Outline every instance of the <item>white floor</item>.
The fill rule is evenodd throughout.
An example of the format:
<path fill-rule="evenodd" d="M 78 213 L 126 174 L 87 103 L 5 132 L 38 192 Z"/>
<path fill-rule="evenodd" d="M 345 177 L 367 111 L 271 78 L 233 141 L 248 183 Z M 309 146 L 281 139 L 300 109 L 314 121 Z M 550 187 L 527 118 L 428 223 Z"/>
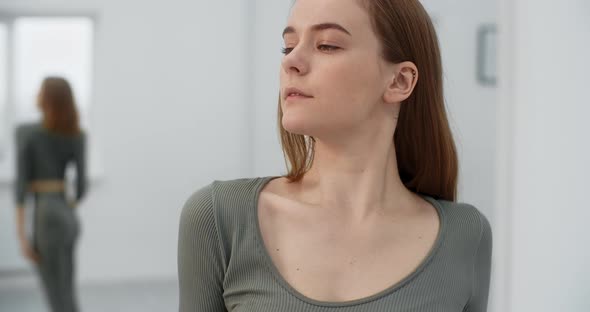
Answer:
<path fill-rule="evenodd" d="M 133 312 L 137 311 L 148 312 L 178 311 L 178 290 L 177 281 L 171 280 L 169 281 L 152 281 L 105 284 L 79 285 L 78 290 L 78 297 L 80 312 Z M 0 312 L 44 312 L 49 311 L 45 304 L 43 295 L 36 281 L 32 277 L 13 279 L 0 279 Z"/>

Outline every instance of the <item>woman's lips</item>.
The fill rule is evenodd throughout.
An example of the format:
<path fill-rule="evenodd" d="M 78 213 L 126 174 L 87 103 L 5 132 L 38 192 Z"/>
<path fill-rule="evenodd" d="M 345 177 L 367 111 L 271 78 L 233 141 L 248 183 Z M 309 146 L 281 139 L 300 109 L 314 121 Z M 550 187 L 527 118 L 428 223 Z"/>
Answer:
<path fill-rule="evenodd" d="M 287 95 L 287 100 L 296 100 L 309 99 L 313 97 L 297 94 Z"/>
<path fill-rule="evenodd" d="M 285 89 L 284 94 L 284 98 L 293 100 L 298 99 L 304 99 L 310 98 L 314 97 L 310 95 L 297 88 L 291 87 Z"/>

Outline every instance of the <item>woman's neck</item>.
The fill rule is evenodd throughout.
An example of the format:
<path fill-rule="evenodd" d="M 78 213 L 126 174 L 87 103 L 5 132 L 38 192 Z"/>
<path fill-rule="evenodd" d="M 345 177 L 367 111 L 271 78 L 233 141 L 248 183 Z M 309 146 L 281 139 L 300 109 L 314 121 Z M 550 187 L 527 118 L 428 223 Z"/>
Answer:
<path fill-rule="evenodd" d="M 351 147 L 347 150 L 330 146 L 319 141 L 315 142 L 314 161 L 312 167 L 304 176 L 300 183 L 301 199 L 307 203 L 320 206 L 325 209 L 336 209 L 339 215 L 356 220 L 362 220 L 384 209 L 397 210 L 393 213 L 402 213 L 415 202 L 415 195 L 404 186 L 399 175 L 394 144 L 392 139 L 390 144 L 374 144 L 379 140 L 374 140 L 372 144 L 368 141 L 360 146 Z"/>

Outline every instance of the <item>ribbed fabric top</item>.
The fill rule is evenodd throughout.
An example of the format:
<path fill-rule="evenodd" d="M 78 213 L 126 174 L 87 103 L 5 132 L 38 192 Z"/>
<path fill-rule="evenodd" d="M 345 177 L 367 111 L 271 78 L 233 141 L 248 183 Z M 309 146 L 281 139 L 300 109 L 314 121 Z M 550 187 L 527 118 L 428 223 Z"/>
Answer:
<path fill-rule="evenodd" d="M 66 136 L 51 132 L 43 127 L 40 123 L 22 124 L 16 130 L 15 134 L 16 152 L 16 161 L 17 165 L 15 187 L 15 199 L 17 206 L 23 206 L 28 185 L 31 181 L 39 179 L 56 179 L 63 180 L 65 176 L 65 171 L 67 164 L 71 162 L 75 164 L 77 173 L 76 188 L 76 199 L 80 200 L 83 196 L 86 190 L 86 185 L 85 136 L 83 133 L 76 136 Z"/>
<path fill-rule="evenodd" d="M 371 296 L 347 302 L 322 302 L 307 297 L 299 293 L 284 280 L 273 263 L 264 245 L 259 226 L 257 209 L 259 195 L 263 187 L 275 177 L 261 177 L 226 181 L 216 181 L 196 191 L 187 201 L 181 213 L 178 247 L 178 268 L 180 293 L 179 312 L 198 311 L 218 312 L 222 311 L 259 312 L 293 311 L 308 312 L 340 311 L 355 312 L 379 312 L 383 311 L 412 312 L 485 312 L 487 308 L 491 264 L 492 234 L 490 225 L 486 217 L 472 205 L 435 199 L 425 195 L 420 195 L 436 208 L 440 219 L 440 227 L 435 243 L 426 257 L 412 273 L 388 288 Z"/>

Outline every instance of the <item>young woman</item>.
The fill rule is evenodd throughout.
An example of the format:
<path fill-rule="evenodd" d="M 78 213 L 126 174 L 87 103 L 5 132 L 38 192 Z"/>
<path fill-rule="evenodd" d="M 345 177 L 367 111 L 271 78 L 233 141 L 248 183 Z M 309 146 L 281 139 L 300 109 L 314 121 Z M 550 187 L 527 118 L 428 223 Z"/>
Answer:
<path fill-rule="evenodd" d="M 431 20 L 418 0 L 296 0 L 283 33 L 285 47 L 280 74 L 279 127 L 284 154 L 290 166 L 287 175 L 214 182 L 198 190 L 186 203 L 180 221 L 178 261 L 180 293 L 180 311 L 405 311 L 484 312 L 487 308 L 493 235 L 488 220 L 478 209 L 469 204 L 456 202 L 458 162 L 444 107 L 441 62 L 437 39 Z"/>
<path fill-rule="evenodd" d="M 17 153 L 17 177 L 15 187 L 17 210 L 17 229 L 23 254 L 36 265 L 52 312 L 69 312 L 78 311 L 74 287 L 74 249 L 79 230 L 79 223 L 74 210 L 76 203 L 67 203 L 64 180 L 67 163 L 74 163 L 77 170 L 76 202 L 83 198 L 86 189 L 85 152 L 85 136 L 79 127 L 77 113 L 71 88 L 67 81 L 61 78 L 49 77 L 43 81 L 38 98 L 38 105 L 42 113 L 42 121 L 37 123 L 18 126 L 16 133 Z M 25 232 L 24 204 L 27 193 L 34 194 L 35 204 L 33 235 L 32 244 L 27 238 Z"/>

